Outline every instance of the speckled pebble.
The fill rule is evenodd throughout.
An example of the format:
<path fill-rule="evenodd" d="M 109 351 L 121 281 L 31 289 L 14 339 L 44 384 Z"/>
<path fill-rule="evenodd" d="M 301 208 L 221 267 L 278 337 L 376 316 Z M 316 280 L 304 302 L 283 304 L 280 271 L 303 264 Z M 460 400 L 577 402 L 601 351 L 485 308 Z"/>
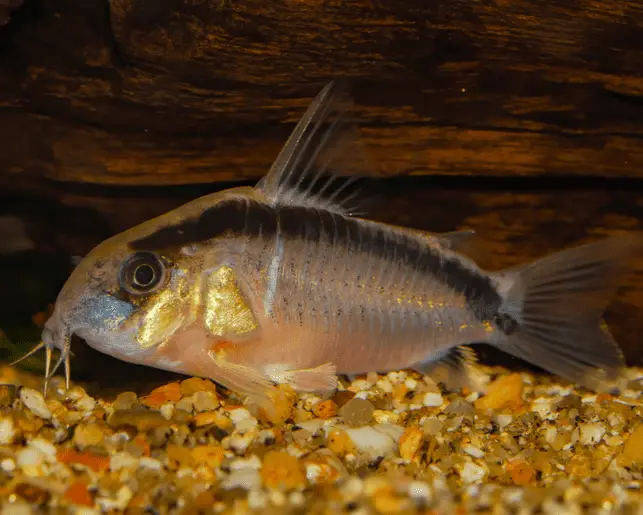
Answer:
<path fill-rule="evenodd" d="M 23 403 L 32 413 L 41 418 L 46 419 L 51 419 L 52 414 L 46 403 L 42 393 L 36 390 L 28 388 L 22 388 L 20 392 L 20 398 Z"/>

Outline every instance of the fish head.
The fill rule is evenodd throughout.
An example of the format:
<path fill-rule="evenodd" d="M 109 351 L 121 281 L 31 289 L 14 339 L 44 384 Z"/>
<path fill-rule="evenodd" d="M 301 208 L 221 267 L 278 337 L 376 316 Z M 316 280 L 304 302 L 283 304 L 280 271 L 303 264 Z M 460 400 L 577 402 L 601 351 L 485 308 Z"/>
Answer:
<path fill-rule="evenodd" d="M 115 236 L 97 245 L 75 268 L 58 295 L 52 315 L 45 325 L 42 336 L 44 344 L 68 353 L 72 334 L 82 338 L 88 345 L 96 350 L 129 362 L 145 364 L 145 356 L 167 340 L 188 321 L 196 304 L 193 298 L 200 291 L 192 284 L 200 275 L 191 272 L 198 257 L 184 250 L 144 250 L 132 248 L 131 242 L 148 233 L 148 228 L 141 226 Z"/>

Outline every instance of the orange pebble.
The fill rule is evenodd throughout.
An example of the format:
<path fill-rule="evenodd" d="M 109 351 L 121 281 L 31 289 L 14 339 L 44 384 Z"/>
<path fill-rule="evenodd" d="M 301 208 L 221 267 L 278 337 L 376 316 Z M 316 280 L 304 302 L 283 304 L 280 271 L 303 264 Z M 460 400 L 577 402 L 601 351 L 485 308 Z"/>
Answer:
<path fill-rule="evenodd" d="M 57 453 L 57 458 L 59 462 L 69 464 L 79 464 L 87 466 L 96 472 L 105 472 L 109 467 L 109 457 L 97 455 L 89 452 L 79 452 L 72 449 L 60 449 Z"/>
<path fill-rule="evenodd" d="M 152 408 L 158 408 L 167 403 L 168 402 L 177 402 L 182 398 L 181 385 L 177 382 L 173 382 L 154 389 L 149 395 L 141 399 L 142 403 Z"/>
<path fill-rule="evenodd" d="M 474 402 L 476 408 L 481 409 L 491 409 L 493 410 L 507 408 L 517 410 L 522 407 L 522 402 L 523 384 L 521 375 L 516 373 L 501 377 L 489 384 L 486 395 Z"/>
<path fill-rule="evenodd" d="M 265 455 L 261 474 L 265 485 L 269 488 L 277 488 L 281 487 L 290 488 L 295 488 L 305 486 L 306 479 L 300 463 L 295 457 L 284 452 L 270 451 Z"/>
<path fill-rule="evenodd" d="M 63 496 L 64 500 L 76 505 L 89 506 L 93 506 L 94 502 L 92 496 L 88 490 L 87 485 L 84 481 L 78 480 L 71 484 L 66 490 Z"/>
<path fill-rule="evenodd" d="M 336 415 L 337 411 L 337 405 L 331 400 L 325 400 L 327 401 L 320 402 L 314 405 L 312 412 L 318 417 L 324 419 L 330 418 Z"/>
<path fill-rule="evenodd" d="M 513 483 L 520 486 L 525 486 L 529 484 L 534 476 L 535 472 L 533 468 L 523 460 L 516 459 L 507 463 L 507 469 L 511 476 Z"/>

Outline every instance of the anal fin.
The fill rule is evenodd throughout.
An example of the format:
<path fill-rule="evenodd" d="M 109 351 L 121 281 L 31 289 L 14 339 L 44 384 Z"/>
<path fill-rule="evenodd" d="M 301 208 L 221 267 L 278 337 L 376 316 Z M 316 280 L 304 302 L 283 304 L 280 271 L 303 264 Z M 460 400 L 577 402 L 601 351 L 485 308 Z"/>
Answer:
<path fill-rule="evenodd" d="M 422 374 L 428 375 L 436 382 L 442 382 L 450 390 L 465 388 L 479 392 L 484 390 L 482 379 L 476 366 L 477 362 L 476 354 L 471 348 L 464 346 L 456 346 L 432 356 L 427 360 L 416 364 L 411 368 Z"/>

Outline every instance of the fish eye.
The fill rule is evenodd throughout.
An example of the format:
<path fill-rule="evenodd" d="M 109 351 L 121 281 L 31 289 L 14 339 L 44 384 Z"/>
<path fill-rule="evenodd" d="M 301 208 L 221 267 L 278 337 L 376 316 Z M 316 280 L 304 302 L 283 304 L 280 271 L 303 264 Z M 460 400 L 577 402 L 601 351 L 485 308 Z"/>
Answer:
<path fill-rule="evenodd" d="M 161 259 L 153 253 L 149 252 L 138 252 L 127 259 L 122 265 L 119 278 L 121 287 L 130 293 L 135 294 L 142 294 L 149 293 L 155 289 L 162 281 L 165 275 L 165 267 Z"/>

